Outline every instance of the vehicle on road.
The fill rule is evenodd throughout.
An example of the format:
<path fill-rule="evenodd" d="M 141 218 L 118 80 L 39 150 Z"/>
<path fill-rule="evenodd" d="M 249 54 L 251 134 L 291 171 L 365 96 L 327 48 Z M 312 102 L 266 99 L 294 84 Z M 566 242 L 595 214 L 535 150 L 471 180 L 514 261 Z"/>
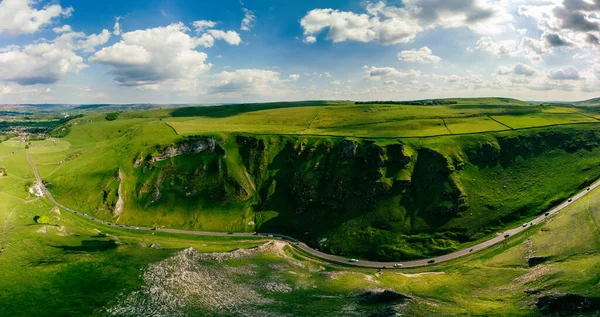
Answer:
<path fill-rule="evenodd" d="M 567 200 L 569 201 L 567 202 L 572 202 L 574 200 L 571 198 Z"/>
<path fill-rule="evenodd" d="M 473 252 L 473 249 L 470 249 L 469 252 Z"/>
<path fill-rule="evenodd" d="M 228 232 L 227 234 L 231 235 L 235 234 L 233 232 Z"/>
<path fill-rule="evenodd" d="M 507 234 L 503 236 L 505 237 L 503 238 L 507 238 L 511 235 Z"/>
<path fill-rule="evenodd" d="M 525 223 L 521 226 L 523 227 L 527 227 L 528 225 L 529 224 Z"/>
<path fill-rule="evenodd" d="M 394 264 L 393 266 L 396 268 L 404 267 L 403 266 L 403 264 Z"/>
<path fill-rule="evenodd" d="M 273 235 L 270 234 L 266 237 L 273 238 Z"/>
<path fill-rule="evenodd" d="M 356 259 L 350 259 L 349 262 L 354 263 L 360 262 Z"/>
<path fill-rule="evenodd" d="M 157 230 L 156 226 L 155 228 L 151 228 L 151 230 L 154 230 L 152 231 Z"/>
<path fill-rule="evenodd" d="M 548 212 L 544 214 L 546 215 L 544 216 L 549 216 L 551 214 Z"/>
<path fill-rule="evenodd" d="M 435 263 L 435 260 L 431 259 L 433 260 L 430 260 L 426 263 L 430 264 Z"/>

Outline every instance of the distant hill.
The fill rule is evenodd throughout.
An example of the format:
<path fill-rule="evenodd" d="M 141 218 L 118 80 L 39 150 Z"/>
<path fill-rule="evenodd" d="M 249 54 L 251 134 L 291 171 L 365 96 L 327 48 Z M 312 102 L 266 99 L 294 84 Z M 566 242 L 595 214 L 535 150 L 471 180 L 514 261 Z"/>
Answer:
<path fill-rule="evenodd" d="M 600 106 L 600 98 L 594 98 L 592 99 L 586 100 L 584 101 L 576 102 L 573 104 L 577 106 L 590 107 L 595 107 Z"/>

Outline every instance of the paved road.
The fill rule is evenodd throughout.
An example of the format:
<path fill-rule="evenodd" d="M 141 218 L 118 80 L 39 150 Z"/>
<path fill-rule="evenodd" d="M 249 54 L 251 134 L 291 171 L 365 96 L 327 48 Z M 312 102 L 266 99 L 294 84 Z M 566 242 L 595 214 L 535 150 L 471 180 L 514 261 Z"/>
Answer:
<path fill-rule="evenodd" d="M 395 262 L 361 261 L 355 262 L 351 262 L 349 258 L 328 254 L 317 250 L 310 247 L 304 243 L 288 236 L 272 233 L 233 233 L 217 232 L 195 231 L 164 228 L 156 228 L 122 225 L 116 224 L 92 217 L 63 205 L 55 200 L 51 194 L 43 184 L 42 180 L 35 165 L 31 160 L 27 149 L 27 159 L 33 170 L 36 178 L 44 193 L 52 203 L 63 209 L 78 215 L 83 216 L 91 220 L 108 226 L 126 228 L 132 230 L 148 231 L 157 230 L 163 232 L 207 236 L 225 236 L 248 237 L 264 236 L 270 238 L 278 238 L 297 245 L 301 249 L 311 254 L 329 261 L 347 264 L 360 267 L 371 267 L 375 268 L 390 267 L 397 265 L 404 267 L 413 267 L 424 266 L 453 259 L 478 251 L 496 244 L 506 239 L 544 221 L 549 217 L 558 213 L 565 208 L 581 198 L 600 185 L 600 180 L 591 185 L 586 189 L 574 196 L 568 201 L 564 202 L 531 221 L 528 222 L 526 226 L 522 226 L 504 231 L 493 238 L 466 249 L 461 250 L 448 254 L 433 258 L 413 261 Z"/>

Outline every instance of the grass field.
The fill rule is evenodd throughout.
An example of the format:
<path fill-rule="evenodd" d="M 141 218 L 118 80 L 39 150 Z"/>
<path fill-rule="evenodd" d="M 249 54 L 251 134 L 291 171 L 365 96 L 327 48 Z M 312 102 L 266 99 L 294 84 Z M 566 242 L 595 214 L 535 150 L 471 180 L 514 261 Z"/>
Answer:
<path fill-rule="evenodd" d="M 317 262 L 290 248 L 267 248 L 262 251 L 221 259 L 225 255 L 209 253 L 231 251 L 238 248 L 249 248 L 265 243 L 260 240 L 172 235 L 165 233 L 137 233 L 105 227 L 62 211 L 59 215 L 45 199 L 29 197 L 21 186 L 22 198 L 3 197 L 0 201 L 0 277 L 0 316 L 142 316 L 135 311 L 154 309 L 164 315 L 190 314 L 225 316 L 242 311 L 266 316 L 285 313 L 300 316 L 360 316 L 378 311 L 389 311 L 393 305 L 384 303 L 368 304 L 358 295 L 363 291 L 388 289 L 414 298 L 398 308 L 395 312 L 413 316 L 448 315 L 493 315 L 532 316 L 542 315 L 535 305 L 540 295 L 572 293 L 592 299 L 600 296 L 599 280 L 600 246 L 600 191 L 595 191 L 548 221 L 508 240 L 506 245 L 499 245 L 454 261 L 423 268 L 395 270 L 348 269 Z M 16 160 L 5 163 L 10 170 L 26 170 L 27 162 Z M 33 216 L 48 215 L 51 219 L 51 225 L 34 224 Z M 546 258 L 544 263 L 530 267 L 527 261 L 532 256 Z M 179 252 L 190 246 L 199 251 L 199 255 Z M 12 188 L 5 185 L 0 188 L 0 196 Z M 153 293 L 139 293 L 150 287 Z M 52 145 L 39 145 L 51 151 Z M 173 296 L 183 299 L 175 304 Z"/>
<path fill-rule="evenodd" d="M 123 113 L 116 121 L 106 121 L 102 115 L 92 115 L 72 120 L 69 135 L 56 141 L 34 141 L 31 145 L 31 156 L 54 195 L 60 202 L 103 219 L 131 224 L 215 231 L 271 231 L 290 234 L 315 246 L 324 239 L 323 250 L 366 258 L 396 259 L 417 258 L 446 253 L 474 243 L 549 208 L 600 176 L 600 149 L 597 141 L 598 127 L 583 109 L 561 106 L 534 106 L 512 100 L 488 99 L 470 99 L 448 106 L 414 106 L 375 104 L 327 103 L 269 104 L 157 110 Z M 134 161 L 155 155 L 167 146 L 177 144 L 198 134 L 217 139 L 219 151 L 182 156 L 134 168 Z M 112 213 L 119 195 L 124 198 L 125 210 L 117 216 Z M 25 184 L 33 175 L 17 168 L 14 174 Z M 356 142 L 356 148 L 345 154 L 346 141 Z M 0 147 L 22 146 L 22 142 L 6 141 Z M 23 160 L 24 153 L 18 153 L 4 160 Z M 557 125 L 549 128 L 534 128 L 538 125 Z"/>
<path fill-rule="evenodd" d="M 578 123 L 599 123 L 593 118 L 595 114 L 582 108 L 555 106 L 543 106 L 529 105 L 513 100 L 490 99 L 457 99 L 458 104 L 439 106 L 414 106 L 400 105 L 339 103 L 333 106 L 329 105 L 310 106 L 303 104 L 283 108 L 259 107 L 255 110 L 234 108 L 218 111 L 194 111 L 198 108 L 180 109 L 171 112 L 178 114 L 173 118 L 164 119 L 179 135 L 186 135 L 202 133 L 228 132 L 264 134 L 289 134 L 370 137 L 420 137 L 453 134 L 464 134 Z M 168 115 L 165 111 L 150 111 L 147 116 Z M 446 121 L 447 127 L 439 123 L 442 119 Z"/>

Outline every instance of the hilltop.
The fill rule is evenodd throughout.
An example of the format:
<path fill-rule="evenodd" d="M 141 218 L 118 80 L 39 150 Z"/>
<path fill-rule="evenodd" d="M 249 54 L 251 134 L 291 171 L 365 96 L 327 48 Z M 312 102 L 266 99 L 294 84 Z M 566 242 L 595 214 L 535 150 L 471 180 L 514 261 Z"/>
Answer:
<path fill-rule="evenodd" d="M 600 176 L 599 121 L 594 113 L 575 107 L 529 105 L 512 99 L 456 99 L 457 104 L 439 105 L 356 104 L 352 102 L 315 102 L 233 105 L 124 112 L 108 122 L 103 114 L 92 114 L 68 122 L 58 128 L 64 136 L 60 150 L 53 154 L 32 152 L 32 156 L 54 196 L 65 204 L 101 218 L 125 224 L 214 231 L 273 232 L 291 235 L 329 252 L 373 259 L 413 259 L 448 253 L 486 238 L 508 226 L 532 217 L 564 199 Z"/>

